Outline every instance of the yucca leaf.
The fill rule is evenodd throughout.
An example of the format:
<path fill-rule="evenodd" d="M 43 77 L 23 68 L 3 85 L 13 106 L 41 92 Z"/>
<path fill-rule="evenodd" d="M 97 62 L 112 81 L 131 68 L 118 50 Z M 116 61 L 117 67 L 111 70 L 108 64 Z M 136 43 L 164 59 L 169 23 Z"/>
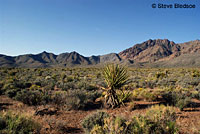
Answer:
<path fill-rule="evenodd" d="M 108 65 L 107 65 L 104 70 L 104 74 L 103 72 L 105 80 L 105 81 L 108 87 L 109 88 L 113 89 L 120 88 L 129 82 L 129 76 L 127 72 L 127 69 L 126 68 L 121 66 L 117 64 L 118 65 L 112 64 Z"/>

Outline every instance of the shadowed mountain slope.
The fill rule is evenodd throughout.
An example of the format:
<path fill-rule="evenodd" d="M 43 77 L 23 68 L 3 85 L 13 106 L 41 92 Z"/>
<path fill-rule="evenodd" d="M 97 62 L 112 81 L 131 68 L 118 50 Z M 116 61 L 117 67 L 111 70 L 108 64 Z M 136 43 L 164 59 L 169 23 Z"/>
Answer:
<path fill-rule="evenodd" d="M 44 52 L 37 54 L 30 54 L 15 56 L 15 57 L 3 55 L 0 54 L 0 67 L 31 67 L 35 68 L 40 67 L 67 67 L 80 66 L 97 65 L 101 65 L 112 62 L 113 63 L 117 63 L 124 64 L 135 67 L 200 67 L 200 40 L 191 41 L 183 43 L 178 44 L 172 41 L 165 39 L 150 40 L 152 39 L 144 42 L 133 46 L 123 51 L 118 54 L 116 53 L 112 53 L 104 55 L 85 57 L 74 51 L 69 53 L 64 53 L 57 55 L 52 53 Z"/>
<path fill-rule="evenodd" d="M 140 44 L 137 44 L 132 47 L 121 52 L 119 54 L 122 59 L 131 59 L 137 62 L 154 62 L 164 58 L 172 55 L 176 56 L 179 55 L 180 51 L 180 46 L 177 44 L 176 44 L 173 42 L 166 39 L 163 40 L 159 39 L 157 40 L 149 40 Z"/>

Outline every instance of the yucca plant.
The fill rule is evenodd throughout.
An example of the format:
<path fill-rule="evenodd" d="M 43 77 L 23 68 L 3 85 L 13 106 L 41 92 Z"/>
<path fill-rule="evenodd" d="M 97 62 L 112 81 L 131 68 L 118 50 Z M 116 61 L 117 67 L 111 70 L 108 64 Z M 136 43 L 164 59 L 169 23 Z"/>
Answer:
<path fill-rule="evenodd" d="M 103 71 L 104 78 L 107 85 L 105 97 L 105 101 L 104 103 L 106 108 L 114 108 L 119 106 L 120 105 L 119 100 L 116 93 L 116 90 L 119 89 L 125 85 L 128 84 L 129 80 L 129 76 L 127 72 L 127 68 L 124 67 L 117 64 L 107 64 Z"/>

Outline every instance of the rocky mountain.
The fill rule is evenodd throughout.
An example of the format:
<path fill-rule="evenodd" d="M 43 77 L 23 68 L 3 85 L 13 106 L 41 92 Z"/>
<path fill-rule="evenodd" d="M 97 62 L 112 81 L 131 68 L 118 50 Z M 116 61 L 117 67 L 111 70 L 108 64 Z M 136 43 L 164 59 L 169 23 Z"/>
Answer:
<path fill-rule="evenodd" d="M 14 57 L 4 55 L 0 55 L 0 67 L 10 67 L 14 66 L 15 61 L 14 58 Z"/>
<path fill-rule="evenodd" d="M 105 55 L 99 56 L 97 56 L 85 57 L 74 51 L 70 53 L 62 53 L 58 55 L 52 54 L 54 53 L 49 53 L 44 51 L 44 52 L 37 54 L 36 55 L 32 54 L 21 55 L 13 57 L 4 55 L 0 55 L 0 67 L 30 67 L 34 68 L 41 67 L 69 67 L 81 65 L 81 66 L 94 65 L 102 63 L 115 62 L 120 62 L 121 60 L 121 59 L 118 54 L 113 53 Z"/>
<path fill-rule="evenodd" d="M 118 54 L 114 53 L 109 53 L 111 54 L 108 54 L 100 56 L 100 61 L 101 63 L 114 62 L 120 62 L 121 60 L 120 56 Z"/>
<path fill-rule="evenodd" d="M 166 39 L 162 39 L 152 40 L 151 39 L 142 43 L 134 45 L 131 47 L 123 51 L 118 54 L 116 53 L 112 53 L 104 55 L 86 57 L 76 52 L 64 53 L 57 55 L 52 53 L 44 52 L 37 54 L 29 54 L 16 56 L 12 56 L 0 55 L 0 67 L 34 67 L 32 68 L 41 67 L 68 67 L 77 66 L 100 65 L 112 62 L 117 63 L 124 64 L 135 67 L 200 67 L 200 40 L 198 40 L 182 43 L 177 43 L 170 41 Z"/>
<path fill-rule="evenodd" d="M 123 59 L 131 59 L 135 61 L 136 62 L 154 62 L 167 57 L 174 55 L 174 57 L 179 55 L 179 54 L 181 50 L 180 46 L 172 41 L 170 41 L 166 39 L 162 40 L 161 39 L 155 40 L 151 40 L 151 39 L 149 40 L 144 42 L 140 44 L 137 44 L 132 47 L 125 50 L 119 53 L 119 56 Z"/>
<path fill-rule="evenodd" d="M 200 40 L 194 40 L 196 41 L 192 41 L 184 43 L 179 44 L 181 48 L 181 54 L 189 54 L 200 53 Z"/>
<path fill-rule="evenodd" d="M 182 43 L 175 43 L 166 39 L 162 40 L 161 39 L 153 40 L 149 40 L 144 42 L 140 44 L 137 44 L 132 47 L 125 50 L 119 53 L 119 56 L 123 59 L 131 59 L 136 63 L 142 65 L 140 66 L 157 67 L 200 67 L 200 40 L 198 40 Z"/>
<path fill-rule="evenodd" d="M 75 52 L 67 53 L 63 53 L 57 56 L 56 59 L 57 63 L 62 66 L 66 66 L 81 65 L 87 65 L 91 64 L 89 59 L 86 57 L 85 57 L 74 51 Z"/>

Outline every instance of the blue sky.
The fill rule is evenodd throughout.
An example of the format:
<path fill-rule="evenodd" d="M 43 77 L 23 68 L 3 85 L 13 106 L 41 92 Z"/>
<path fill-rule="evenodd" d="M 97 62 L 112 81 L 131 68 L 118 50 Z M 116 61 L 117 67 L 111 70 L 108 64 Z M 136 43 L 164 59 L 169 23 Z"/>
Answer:
<path fill-rule="evenodd" d="M 134 44 L 143 42 L 149 39 L 167 39 L 175 41 L 176 43 L 199 39 L 200 39 L 200 0 L 0 0 L 0 54 L 13 55 L 17 55 L 31 53 L 35 54 L 43 51 L 52 52 L 56 54 L 67 52 L 76 51 L 84 56 L 99 55 L 115 52 L 119 52 L 134 45 Z M 177 3 L 196 4 L 196 9 L 154 9 L 150 6 L 154 3 L 172 4 Z"/>

